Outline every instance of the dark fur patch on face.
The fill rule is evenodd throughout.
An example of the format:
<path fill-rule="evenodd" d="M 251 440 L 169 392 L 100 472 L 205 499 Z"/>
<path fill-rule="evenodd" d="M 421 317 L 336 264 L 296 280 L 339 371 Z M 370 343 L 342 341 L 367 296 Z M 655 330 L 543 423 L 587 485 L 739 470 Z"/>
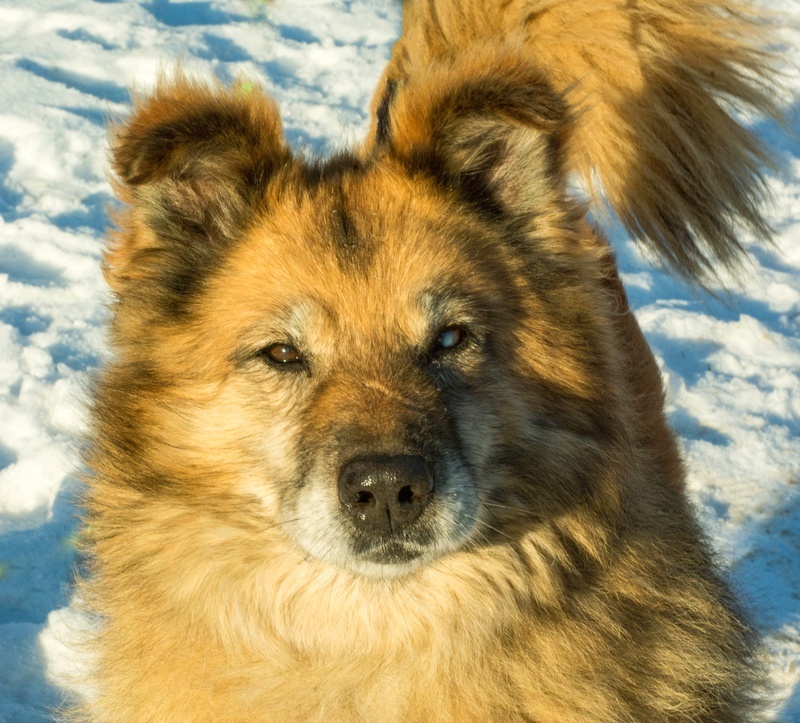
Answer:
<path fill-rule="evenodd" d="M 326 159 L 316 159 L 297 163 L 296 170 L 298 179 L 302 185 L 311 191 L 332 182 L 340 182 L 346 176 L 356 174 L 364 170 L 368 163 L 364 161 L 354 154 L 349 152 L 343 152 Z"/>
<path fill-rule="evenodd" d="M 375 142 L 379 145 L 383 145 L 390 139 L 390 112 L 391 108 L 397 88 L 397 81 L 388 80 L 381 101 L 376 113 L 376 122 L 377 124 Z"/>
<path fill-rule="evenodd" d="M 341 153 L 330 158 L 297 163 L 293 177 L 293 191 L 300 200 L 304 199 L 311 209 L 319 229 L 318 236 L 325 246 L 331 247 L 339 264 L 345 269 L 361 274 L 367 273 L 374 250 L 374 243 L 362 230 L 363 224 L 359 220 L 359 200 L 351 198 L 349 189 L 358 186 L 359 180 L 370 166 L 371 161 L 362 159 L 351 153 Z"/>
<path fill-rule="evenodd" d="M 346 198 L 340 188 L 340 200 L 330 211 L 330 229 L 335 252 L 340 264 L 349 266 L 353 265 L 366 266 L 367 259 L 364 252 L 365 248 L 364 240 L 359 236 L 357 229 L 347 207 Z"/>

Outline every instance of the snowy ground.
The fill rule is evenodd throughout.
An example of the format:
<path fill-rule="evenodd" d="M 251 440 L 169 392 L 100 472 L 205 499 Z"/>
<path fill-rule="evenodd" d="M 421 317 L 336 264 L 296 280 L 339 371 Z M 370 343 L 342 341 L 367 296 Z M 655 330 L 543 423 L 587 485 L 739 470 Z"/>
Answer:
<path fill-rule="evenodd" d="M 179 60 L 229 80 L 242 72 L 263 82 L 279 100 L 291 141 L 321 152 L 358 137 L 366 127 L 368 99 L 399 27 L 399 3 L 388 0 L 277 0 L 269 5 L 243 0 L 0 0 L 0 721 L 42 721 L 60 696 L 49 680 L 74 666 L 73 655 L 57 637 L 70 624 L 69 583 L 74 556 L 75 510 L 71 503 L 76 448 L 84 424 L 81 401 L 86 385 L 104 353 L 105 292 L 98 267 L 108 201 L 104 122 L 125 109 L 130 87 L 147 88 L 161 66 Z M 689 485 L 705 521 L 767 640 L 775 686 L 774 718 L 785 723 L 800 719 L 800 144 L 766 123 L 759 129 L 780 151 L 786 172 L 771 181 L 775 202 L 769 214 L 777 230 L 777 248 L 751 243 L 752 268 L 727 305 L 694 296 L 671 278 L 647 266 L 624 238 L 618 242 L 623 272 L 640 321 L 661 362 L 669 390 L 671 420 L 680 433 L 691 472 Z M 788 63 L 800 51 L 800 0 L 771 0 L 766 4 L 785 13 L 786 105 L 795 132 L 800 101 L 800 72 Z"/>

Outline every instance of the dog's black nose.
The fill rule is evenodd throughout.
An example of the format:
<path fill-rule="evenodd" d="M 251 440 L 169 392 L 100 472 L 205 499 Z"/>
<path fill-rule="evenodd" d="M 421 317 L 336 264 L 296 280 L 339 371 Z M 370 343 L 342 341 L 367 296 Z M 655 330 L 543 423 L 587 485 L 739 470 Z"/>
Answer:
<path fill-rule="evenodd" d="M 357 526 L 367 532 L 397 532 L 400 528 L 413 522 L 419 517 L 430 499 L 434 488 L 434 473 L 423 457 L 410 455 L 389 456 L 362 457 L 351 460 L 342 467 L 338 483 L 339 497 L 343 507 Z"/>

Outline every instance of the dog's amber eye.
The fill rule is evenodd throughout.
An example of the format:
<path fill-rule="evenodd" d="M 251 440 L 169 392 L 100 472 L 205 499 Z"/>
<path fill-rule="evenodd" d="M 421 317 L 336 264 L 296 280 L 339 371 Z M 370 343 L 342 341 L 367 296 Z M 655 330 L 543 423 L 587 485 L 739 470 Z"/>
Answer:
<path fill-rule="evenodd" d="M 303 361 L 297 349 L 291 345 L 278 343 L 270 346 L 265 349 L 263 353 L 271 362 L 278 364 L 290 364 L 299 363 Z"/>
<path fill-rule="evenodd" d="M 450 325 L 440 330 L 435 340 L 434 351 L 448 351 L 456 348 L 463 344 L 466 340 L 468 335 L 466 328 L 458 325 Z"/>

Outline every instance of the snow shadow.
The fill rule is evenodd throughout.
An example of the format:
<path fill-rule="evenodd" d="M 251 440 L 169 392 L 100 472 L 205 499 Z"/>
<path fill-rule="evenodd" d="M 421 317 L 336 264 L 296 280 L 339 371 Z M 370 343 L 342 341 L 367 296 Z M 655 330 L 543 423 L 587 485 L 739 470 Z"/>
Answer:
<path fill-rule="evenodd" d="M 236 43 L 228 38 L 208 32 L 203 35 L 203 41 L 206 47 L 198 50 L 194 53 L 200 58 L 208 61 L 241 62 L 246 62 L 254 60 L 252 56 Z"/>
<path fill-rule="evenodd" d="M 14 147 L 12 143 L 0 140 L 0 217 L 6 220 L 10 220 L 15 215 L 16 209 L 22 199 L 22 194 L 8 186 L 8 177 L 14 165 Z"/>
<path fill-rule="evenodd" d="M 85 338 L 80 330 L 67 331 L 67 339 L 58 341 L 47 348 L 55 365 L 63 364 L 73 371 L 79 372 L 95 368 L 99 365 L 99 357 L 85 348 Z"/>
<path fill-rule="evenodd" d="M 174 3 L 169 0 L 152 0 L 141 5 L 143 8 L 152 14 L 157 21 L 167 26 L 176 27 L 195 25 L 221 25 L 246 20 L 244 16 L 228 13 L 214 8 L 211 2 L 197 1 Z"/>
<path fill-rule="evenodd" d="M 684 408 L 680 408 L 671 411 L 668 416 L 669 425 L 681 438 L 696 441 L 704 441 L 719 447 L 727 447 L 734 441 L 720 430 L 705 424 L 697 417 Z M 718 517 L 721 513 L 722 509 L 715 509 Z"/>
<path fill-rule="evenodd" d="M 11 306 L 0 309 L 0 322 L 5 323 L 17 329 L 22 336 L 26 337 L 46 330 L 53 321 L 52 317 L 47 316 L 40 313 L 31 305 L 24 306 Z"/>
<path fill-rule="evenodd" d="M 800 685 L 796 685 L 790 696 L 783 703 L 783 717 L 786 723 L 791 723 L 795 721 L 800 721 Z"/>
<path fill-rule="evenodd" d="M 761 119 L 749 126 L 763 142 L 768 149 L 778 157 L 779 164 L 787 166 L 789 162 L 800 155 L 800 100 L 786 108 L 784 115 L 785 126 L 772 119 Z"/>
<path fill-rule="evenodd" d="M 33 286 L 43 287 L 64 285 L 60 270 L 49 264 L 37 260 L 20 248 L 12 244 L 0 246 L 0 272 L 8 275 L 10 281 L 22 283 Z"/>
<path fill-rule="evenodd" d="M 0 683 L 0 723 L 52 723 L 53 718 L 52 712 L 63 702 L 63 694 L 46 679 L 46 662 L 39 640 L 39 636 L 42 626 L 25 623 L 4 625 L 0 622 L 0 645 L 3 651 L 3 677 Z"/>
<path fill-rule="evenodd" d="M 61 704 L 63 696 L 47 679 L 47 665 L 38 639 L 51 611 L 67 605 L 73 569 L 77 558 L 74 545 L 74 536 L 77 523 L 69 489 L 75 486 L 64 483 L 55 503 L 51 518 L 47 523 L 27 530 L 13 531 L 0 535 L 0 647 L 3 651 L 4 672 L 0 684 L 0 698 L 4 701 L 0 711 L 0 720 L 30 723 L 53 720 L 48 711 Z M 15 717 L 15 710 L 19 710 L 19 717 Z"/>
<path fill-rule="evenodd" d="M 17 456 L 15 452 L 1 443 L 0 444 L 0 471 L 8 467 L 17 461 Z"/>
<path fill-rule="evenodd" d="M 0 581 L 0 625 L 15 623 L 30 623 L 41 625 L 45 623 L 50 612 L 67 604 L 73 566 L 77 559 L 74 544 L 74 538 L 77 525 L 76 509 L 71 500 L 76 483 L 63 482 L 61 491 L 57 497 L 49 521 L 27 529 L 13 530 L 0 534 L 0 562 L 3 566 Z"/>
<path fill-rule="evenodd" d="M 800 624 L 800 567 L 796 562 L 800 549 L 800 540 L 797 532 L 800 528 L 800 479 L 794 478 L 787 482 L 784 502 L 769 517 L 746 529 L 742 539 L 742 547 L 750 552 L 735 563 L 730 572 L 740 596 L 758 628 L 766 635 L 772 635 L 780 649 L 782 635 L 792 636 L 791 630 L 796 630 Z M 800 685 L 796 684 L 784 700 L 778 702 L 782 704 L 779 721 L 786 723 L 800 722 Z"/>
<path fill-rule="evenodd" d="M 286 25 L 281 25 L 277 27 L 282 38 L 303 44 L 320 44 L 320 38 L 309 30 L 298 26 Z"/>
<path fill-rule="evenodd" d="M 93 34 L 82 28 L 73 30 L 59 29 L 55 34 L 69 40 L 84 42 L 100 46 L 104 50 L 110 51 L 116 49 L 117 46 Z"/>
<path fill-rule="evenodd" d="M 91 123 L 99 127 L 105 127 L 109 118 L 109 114 L 98 109 L 84 108 L 72 106 L 57 106 L 59 109 L 85 119 Z"/>
<path fill-rule="evenodd" d="M 723 348 L 721 344 L 701 339 L 681 340 L 654 332 L 647 332 L 647 339 L 649 344 L 663 360 L 667 367 L 678 374 L 686 382 L 687 386 L 693 386 L 705 376 L 711 369 L 707 359 L 715 352 Z"/>
<path fill-rule="evenodd" d="M 50 82 L 57 83 L 84 94 L 90 95 L 104 101 L 119 104 L 127 104 L 130 100 L 129 92 L 124 87 L 109 81 L 88 76 L 61 68 L 47 66 L 23 57 L 16 62 L 17 67 Z"/>
<path fill-rule="evenodd" d="M 81 199 L 81 208 L 53 215 L 51 219 L 55 226 L 62 229 L 90 229 L 99 234 L 103 233 L 108 225 L 107 209 L 113 201 L 113 197 L 106 192 L 100 192 L 87 195 Z"/>
<path fill-rule="evenodd" d="M 771 515 L 748 528 L 742 538 L 744 549 L 755 550 L 757 554 L 745 555 L 733 568 L 736 580 L 749 589 L 750 605 L 757 614 L 760 622 L 773 629 L 781 629 L 785 624 L 800 624 L 800 567 L 796 563 L 800 547 L 797 531 L 800 527 L 800 479 L 795 478 L 787 481 L 784 499 Z"/>
<path fill-rule="evenodd" d="M 714 342 L 699 340 L 691 340 L 683 342 L 657 333 L 647 333 L 648 345 L 659 355 L 670 372 L 677 374 L 689 387 L 696 384 L 712 369 L 706 359 L 723 346 Z M 684 407 L 669 410 L 669 423 L 678 435 L 686 439 L 706 441 L 717 446 L 727 446 L 732 443 L 732 439 L 720 430 L 706 424 Z"/>

